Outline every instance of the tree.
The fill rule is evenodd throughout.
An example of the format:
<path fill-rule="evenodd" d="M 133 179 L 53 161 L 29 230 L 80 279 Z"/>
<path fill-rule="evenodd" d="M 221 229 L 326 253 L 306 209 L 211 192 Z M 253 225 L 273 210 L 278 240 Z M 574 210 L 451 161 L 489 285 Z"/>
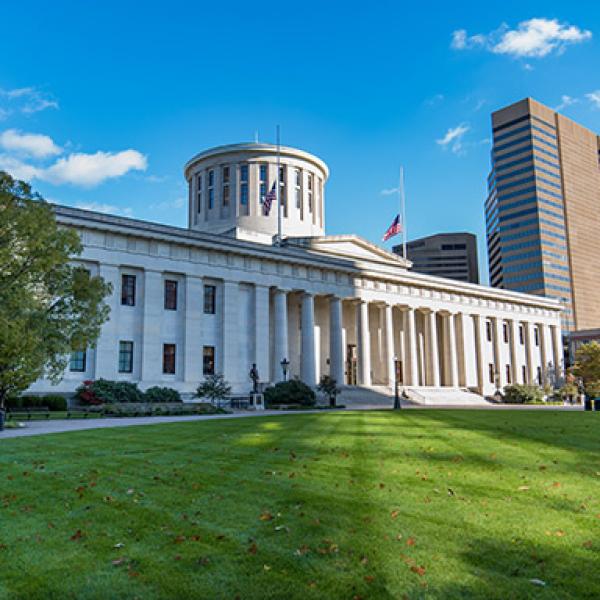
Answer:
<path fill-rule="evenodd" d="M 586 393 L 590 396 L 596 397 L 600 392 L 600 344 L 594 341 L 581 345 L 576 352 L 574 365 L 572 371 L 575 376 L 582 378 Z"/>
<path fill-rule="evenodd" d="M 330 407 L 335 407 L 336 403 L 336 398 L 337 394 L 341 391 L 337 386 L 337 380 L 328 375 L 323 375 L 320 380 L 318 386 L 317 384 L 317 389 L 325 395 L 329 401 Z"/>
<path fill-rule="evenodd" d="M 22 181 L 15 181 L 6 173 L 0 171 L 0 409 L 7 397 L 23 391 L 44 373 L 52 382 L 60 380 L 73 350 L 84 350 L 96 342 L 102 325 L 108 319 L 109 307 L 102 301 L 111 291 L 111 286 L 98 277 L 92 277 L 85 268 L 73 264 L 72 260 L 81 254 L 83 248 L 77 232 L 73 229 L 58 226 L 51 206 Z"/>
<path fill-rule="evenodd" d="M 225 380 L 223 375 L 219 373 L 206 376 L 206 380 L 197 387 L 196 397 L 201 398 L 209 398 L 212 404 L 217 404 L 220 408 L 220 403 L 231 393 L 231 387 Z"/>

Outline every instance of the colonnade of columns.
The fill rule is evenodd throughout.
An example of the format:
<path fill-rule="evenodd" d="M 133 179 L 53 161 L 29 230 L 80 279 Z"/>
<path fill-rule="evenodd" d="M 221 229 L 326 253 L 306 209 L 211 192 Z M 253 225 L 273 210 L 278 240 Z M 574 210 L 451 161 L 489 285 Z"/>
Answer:
<path fill-rule="evenodd" d="M 560 328 L 541 323 L 459 312 L 378 302 L 369 302 L 362 299 L 344 299 L 334 296 L 324 296 L 328 301 L 328 342 L 319 350 L 328 357 L 329 373 L 340 384 L 353 383 L 348 381 L 351 360 L 356 360 L 357 384 L 368 386 L 374 384 L 393 385 L 396 375 L 405 386 L 458 387 L 477 387 L 481 392 L 491 384 L 490 373 L 494 369 L 493 385 L 501 387 L 510 383 L 533 383 L 550 363 L 560 368 L 562 361 L 562 345 Z M 302 380 L 312 385 L 317 384 L 318 374 L 315 329 L 315 295 L 307 292 L 296 292 L 300 297 L 300 348 L 299 375 Z M 288 325 L 288 297 L 290 290 L 276 289 L 273 296 L 274 316 L 274 359 L 277 372 L 279 361 L 290 356 Z M 371 309 L 374 305 L 379 310 L 378 325 L 380 332 L 377 349 L 372 348 Z M 374 381 L 372 360 L 373 352 L 382 359 L 377 364 L 378 380 Z M 349 358 L 347 348 L 351 336 L 356 348 L 355 358 Z M 347 305 L 354 311 L 354 322 L 345 321 L 344 315 Z M 521 340 L 525 352 L 516 352 Z"/>

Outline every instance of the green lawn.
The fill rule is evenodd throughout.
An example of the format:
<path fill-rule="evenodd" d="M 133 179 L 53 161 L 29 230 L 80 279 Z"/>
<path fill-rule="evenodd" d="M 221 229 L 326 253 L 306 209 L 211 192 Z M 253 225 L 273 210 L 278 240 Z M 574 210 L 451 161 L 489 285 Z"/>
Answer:
<path fill-rule="evenodd" d="M 0 598 L 275 598 L 279 599 L 342 598 L 600 598 L 600 420 L 596 414 L 555 412 L 405 411 L 293 415 L 134 427 L 0 441 Z"/>

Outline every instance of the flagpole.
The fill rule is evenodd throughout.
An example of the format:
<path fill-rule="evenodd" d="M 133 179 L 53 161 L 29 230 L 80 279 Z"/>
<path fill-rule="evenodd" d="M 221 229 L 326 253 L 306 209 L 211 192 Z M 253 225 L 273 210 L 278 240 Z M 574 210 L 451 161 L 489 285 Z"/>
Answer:
<path fill-rule="evenodd" d="M 280 127 L 278 124 L 276 127 L 277 159 L 276 187 L 277 196 L 276 197 L 277 200 L 278 218 L 278 225 L 277 244 L 281 246 L 282 240 L 282 215 L 281 196 L 280 165 Z"/>
<path fill-rule="evenodd" d="M 400 168 L 400 183 L 399 187 L 400 193 L 400 211 L 402 222 L 403 248 L 403 258 L 406 259 L 407 257 L 407 238 L 406 231 L 407 233 L 406 222 L 405 197 L 404 174 L 404 169 L 402 165 Z"/>

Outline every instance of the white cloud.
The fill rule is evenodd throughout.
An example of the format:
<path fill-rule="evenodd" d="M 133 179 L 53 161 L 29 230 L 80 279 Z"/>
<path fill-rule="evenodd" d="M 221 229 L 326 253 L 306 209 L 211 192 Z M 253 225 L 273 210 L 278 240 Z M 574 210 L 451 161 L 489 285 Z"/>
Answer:
<path fill-rule="evenodd" d="M 38 177 L 40 170 L 35 166 L 28 164 L 17 158 L 6 154 L 0 154 L 0 170 L 8 172 L 15 178 L 20 180 L 29 181 L 37 177 Z"/>
<path fill-rule="evenodd" d="M 45 110 L 49 108 L 58 109 L 59 105 L 57 101 L 48 94 L 39 90 L 34 87 L 24 87 L 6 90 L 0 88 L 0 98 L 2 98 L 18 111 L 24 114 L 29 115 Z"/>
<path fill-rule="evenodd" d="M 120 207 L 113 205 L 102 203 L 88 202 L 77 203 L 76 208 L 98 212 L 108 214 L 127 216 L 133 216 L 133 210 L 128 207 Z"/>
<path fill-rule="evenodd" d="M 528 57 L 539 58 L 545 57 L 553 52 L 562 53 L 569 44 L 581 43 L 592 38 L 592 32 L 566 23 L 561 23 L 557 19 L 533 18 L 518 24 L 517 28 L 511 30 L 507 25 L 503 25 L 498 29 L 488 34 L 478 34 L 469 36 L 466 30 L 462 29 L 454 31 L 452 35 L 451 48 L 458 50 L 465 50 L 479 47 L 483 47 L 495 54 L 507 55 L 518 58 Z"/>
<path fill-rule="evenodd" d="M 179 209 L 184 207 L 187 201 L 186 197 L 178 197 L 172 200 L 155 203 L 149 206 L 151 209 L 165 211 L 163 210 Z"/>
<path fill-rule="evenodd" d="M 464 122 L 455 127 L 448 129 L 444 137 L 436 141 L 436 143 L 445 149 L 449 147 L 454 154 L 461 154 L 463 150 L 463 139 L 465 134 L 470 130 L 470 126 Z"/>
<path fill-rule="evenodd" d="M 566 95 L 562 95 L 560 104 L 557 105 L 553 110 L 557 111 L 557 112 L 562 110 L 567 107 L 577 103 L 579 102 L 579 100 L 570 96 Z"/>
<path fill-rule="evenodd" d="M 593 92 L 591 92 L 585 95 L 587 99 L 591 102 L 594 107 L 600 109 L 600 89 Z"/>
<path fill-rule="evenodd" d="M 439 93 L 433 96 L 425 101 L 425 105 L 431 107 L 437 106 L 438 105 L 443 102 L 445 98 L 443 94 Z"/>
<path fill-rule="evenodd" d="M 389 188 L 381 190 L 380 194 L 386 196 L 397 194 L 399 193 L 400 189 L 401 188 L 396 187 L 394 188 Z"/>
<path fill-rule="evenodd" d="M 121 176 L 132 170 L 140 170 L 144 171 L 147 167 L 147 158 L 136 150 L 130 149 L 116 153 L 106 152 L 97 152 L 93 154 L 74 153 L 60 159 L 41 173 L 40 178 L 55 184 L 71 184 L 92 187 L 108 179 Z"/>
<path fill-rule="evenodd" d="M 54 143 L 52 139 L 46 135 L 27 133 L 23 133 L 15 129 L 8 129 L 0 134 L 0 147 L 9 152 L 14 152 L 18 154 L 40 158 L 56 155 L 61 153 L 62 149 Z"/>

